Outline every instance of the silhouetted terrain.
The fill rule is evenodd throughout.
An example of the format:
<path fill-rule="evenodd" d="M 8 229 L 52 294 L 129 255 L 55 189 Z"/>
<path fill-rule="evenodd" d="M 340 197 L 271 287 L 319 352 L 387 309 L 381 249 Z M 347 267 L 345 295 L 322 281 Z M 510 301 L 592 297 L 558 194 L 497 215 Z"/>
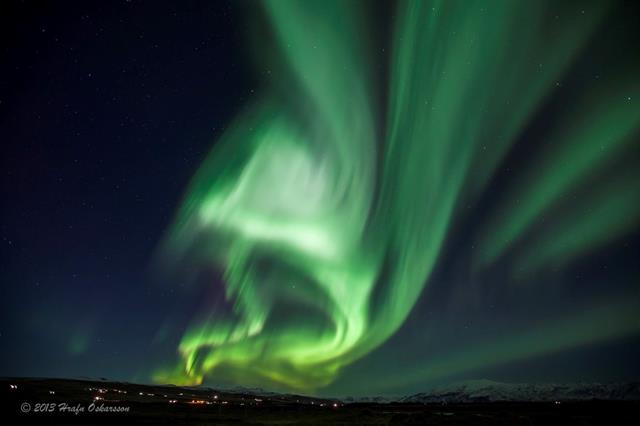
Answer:
<path fill-rule="evenodd" d="M 433 389 L 428 392 L 419 393 L 397 399 L 396 402 L 419 403 L 436 403 L 440 402 L 457 403 L 527 401 L 525 402 L 585 401 L 599 400 L 606 401 L 640 401 L 640 383 L 636 382 L 626 383 L 605 383 L 531 384 L 503 383 L 486 380 L 472 380 Z"/>
<path fill-rule="evenodd" d="M 395 401 L 378 403 L 366 402 L 346 402 L 341 400 L 265 392 L 259 389 L 241 389 L 221 391 L 202 387 L 151 386 L 101 380 L 19 379 L 0 379 L 3 418 L 11 424 L 115 424 L 181 425 L 186 424 L 204 425 L 223 424 L 271 425 L 322 424 L 338 425 L 357 424 L 388 425 L 447 425 L 462 424 L 485 425 L 584 425 L 606 424 L 615 425 L 638 424 L 640 403 L 636 400 L 586 400 L 572 401 L 512 402 L 504 400 L 497 402 L 435 402 L 425 394 L 419 394 L 427 403 L 414 396 Z M 497 385 L 485 384 L 483 392 Z M 637 384 L 627 388 L 637 390 Z M 470 391 L 467 385 L 463 391 Z"/>

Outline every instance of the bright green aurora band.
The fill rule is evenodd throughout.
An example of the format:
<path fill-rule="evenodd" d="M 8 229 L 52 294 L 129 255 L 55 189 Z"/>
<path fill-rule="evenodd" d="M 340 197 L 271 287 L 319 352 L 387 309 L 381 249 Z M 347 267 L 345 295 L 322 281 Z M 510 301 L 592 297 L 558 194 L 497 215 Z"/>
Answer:
<path fill-rule="evenodd" d="M 497 169 L 543 102 L 549 97 L 606 14 L 606 2 L 584 3 L 577 9 L 550 1 L 401 1 L 393 6 L 392 40 L 385 53 L 370 40 L 375 31 L 365 5 L 350 1 L 270 1 L 262 4 L 276 45 L 261 48 L 272 74 L 271 83 L 229 127 L 195 175 L 167 240 L 167 258 L 196 270 L 214 267 L 222 272 L 226 297 L 233 307 L 228 313 L 215 310 L 192 323 L 179 344 L 180 365 L 156 373 L 156 381 L 186 384 L 201 383 L 205 377 L 222 377 L 245 384 L 266 384 L 311 393 L 332 383 L 344 368 L 381 345 L 403 324 L 429 280 L 454 222 L 479 200 Z M 637 228 L 640 205 L 640 170 L 624 158 L 635 155 L 640 109 L 628 102 L 640 96 L 637 76 L 622 71 L 593 82 L 571 102 L 541 139 L 530 161 L 514 175 L 471 241 L 477 247 L 469 268 L 478 274 L 509 256 L 512 261 L 504 264 L 515 276 L 555 264 L 562 265 Z M 534 352 L 549 352 L 583 343 L 638 332 L 637 299 L 620 298 L 606 314 L 613 317 L 606 327 L 597 324 L 602 308 L 562 318 L 557 327 L 515 333 L 475 351 L 471 361 L 456 354 L 433 365 L 440 376 L 487 364 L 515 360 Z M 612 179 L 592 180 L 595 171 L 617 169 Z M 535 226 L 542 217 L 554 219 L 542 232 Z M 545 342 L 525 351 L 518 341 Z M 565 17 L 564 23 L 552 23 L 555 14 Z M 427 379 L 436 370 L 428 368 L 421 373 Z M 568 193 L 575 208 L 566 208 Z"/>

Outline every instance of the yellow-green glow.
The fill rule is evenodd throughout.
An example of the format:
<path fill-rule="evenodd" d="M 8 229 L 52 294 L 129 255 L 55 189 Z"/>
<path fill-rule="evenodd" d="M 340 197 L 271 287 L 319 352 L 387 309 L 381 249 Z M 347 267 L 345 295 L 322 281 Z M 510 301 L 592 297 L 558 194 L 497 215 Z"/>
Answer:
<path fill-rule="evenodd" d="M 527 123 L 584 46 L 606 10 L 602 2 L 584 4 L 585 13 L 576 12 L 571 25 L 544 26 L 551 3 L 532 1 L 401 1 L 396 6 L 387 82 L 379 82 L 376 71 L 386 63 L 369 40 L 372 31 L 364 3 L 345 1 L 306 1 L 272 0 L 262 4 L 277 46 L 264 46 L 264 62 L 277 60 L 279 67 L 273 86 L 255 98 L 224 134 L 194 176 L 167 240 L 167 258 L 179 264 L 187 258 L 190 269 L 215 266 L 221 273 L 232 313 L 211 312 L 208 318 L 195 320 L 179 344 L 179 365 L 157 373 L 155 380 L 186 384 L 200 383 L 207 377 L 222 377 L 247 384 L 266 384 L 311 392 L 334 382 L 342 369 L 380 346 L 403 324 L 432 275 L 452 224 L 482 192 Z M 552 259 L 568 260 L 633 228 L 638 214 L 637 179 L 625 180 L 612 191 L 583 192 L 579 201 L 584 206 L 600 205 L 590 213 L 556 213 L 558 226 L 537 234 L 524 250 L 511 252 L 515 244 L 526 238 L 542 215 L 549 214 L 569 191 L 586 186 L 591 172 L 604 168 L 629 150 L 640 120 L 640 110 L 627 103 L 628 96 L 640 96 L 633 76 L 620 76 L 613 91 L 608 81 L 587 94 L 545 138 L 547 142 L 527 168 L 510 185 L 477 234 L 468 239 L 480 248 L 472 262 L 477 272 L 500 261 L 506 252 L 516 256 L 516 270 L 534 270 Z M 459 371 L 489 362 L 494 350 L 500 354 L 495 360 L 507 362 L 531 352 L 510 337 L 476 352 L 475 361 L 459 356 L 437 362 L 422 376 Z M 567 346 L 555 330 L 531 331 L 531 340 L 547 342 L 536 350 L 546 352 Z M 636 325 L 597 329 L 596 339 L 637 331 Z M 584 330 L 573 320 L 562 322 L 564 329 L 580 329 L 574 343 L 585 342 Z M 594 324 L 591 315 L 583 323 Z"/>

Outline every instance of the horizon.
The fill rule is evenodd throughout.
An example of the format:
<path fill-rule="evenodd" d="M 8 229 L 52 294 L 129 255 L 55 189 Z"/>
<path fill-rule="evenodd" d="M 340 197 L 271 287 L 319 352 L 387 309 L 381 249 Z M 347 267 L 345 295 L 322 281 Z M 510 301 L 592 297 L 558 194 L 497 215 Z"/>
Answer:
<path fill-rule="evenodd" d="M 0 377 L 0 381 L 19 383 L 23 382 L 44 381 L 74 381 L 92 383 L 117 384 L 154 388 L 168 388 L 202 390 L 234 394 L 242 393 L 251 395 L 274 396 L 296 396 L 315 399 L 338 400 L 345 403 L 375 400 L 379 399 L 390 402 L 397 401 L 403 401 L 417 396 L 432 397 L 451 397 L 451 395 L 441 396 L 442 391 L 446 393 L 483 390 L 485 391 L 506 386 L 507 388 L 526 387 L 542 390 L 546 387 L 552 387 L 556 390 L 565 387 L 583 387 L 590 388 L 602 386 L 619 386 L 639 385 L 640 381 L 618 382 L 592 382 L 558 383 L 549 382 L 545 383 L 519 383 L 501 382 L 485 379 L 472 379 L 436 387 L 411 394 L 407 394 L 331 395 L 308 394 L 295 392 L 282 392 L 256 387 L 247 387 L 240 385 L 233 385 L 228 387 L 203 384 L 188 386 L 182 386 L 169 383 L 144 383 L 125 381 L 115 381 L 102 377 L 98 378 L 84 377 Z M 515 402 L 520 399 L 510 399 Z"/>

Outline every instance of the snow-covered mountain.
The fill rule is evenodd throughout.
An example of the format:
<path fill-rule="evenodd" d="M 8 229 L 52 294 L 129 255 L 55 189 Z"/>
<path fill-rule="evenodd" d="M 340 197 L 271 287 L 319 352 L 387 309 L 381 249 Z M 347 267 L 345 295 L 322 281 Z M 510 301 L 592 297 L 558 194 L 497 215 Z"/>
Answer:
<path fill-rule="evenodd" d="M 465 402 L 521 401 L 573 401 L 596 400 L 640 400 L 640 383 L 612 383 L 608 384 L 594 383 L 552 384 L 525 384 L 503 383 L 486 380 L 473 380 L 434 389 L 430 392 L 420 393 L 397 399 L 398 402 L 419 403 L 435 403 L 446 402 L 450 403 Z"/>
<path fill-rule="evenodd" d="M 347 404 L 356 403 L 377 404 L 400 403 L 436 404 L 441 403 L 508 402 L 550 402 L 603 400 L 616 401 L 640 401 L 640 382 L 618 383 L 567 383 L 560 384 L 554 383 L 544 384 L 506 383 L 487 380 L 470 380 L 432 389 L 432 390 L 411 395 L 395 397 L 389 396 L 353 396 L 338 398 L 322 397 L 274 392 L 260 388 L 236 386 L 225 388 L 213 388 L 205 386 L 183 387 L 181 388 L 202 391 L 208 391 L 212 393 L 220 392 L 231 395 L 246 396 L 255 396 L 281 402 L 287 402 L 303 404 L 331 404 L 335 402 Z"/>
<path fill-rule="evenodd" d="M 398 401 L 398 399 L 389 397 L 377 396 L 373 396 L 357 397 L 349 396 L 341 399 L 345 403 L 389 403 Z"/>

